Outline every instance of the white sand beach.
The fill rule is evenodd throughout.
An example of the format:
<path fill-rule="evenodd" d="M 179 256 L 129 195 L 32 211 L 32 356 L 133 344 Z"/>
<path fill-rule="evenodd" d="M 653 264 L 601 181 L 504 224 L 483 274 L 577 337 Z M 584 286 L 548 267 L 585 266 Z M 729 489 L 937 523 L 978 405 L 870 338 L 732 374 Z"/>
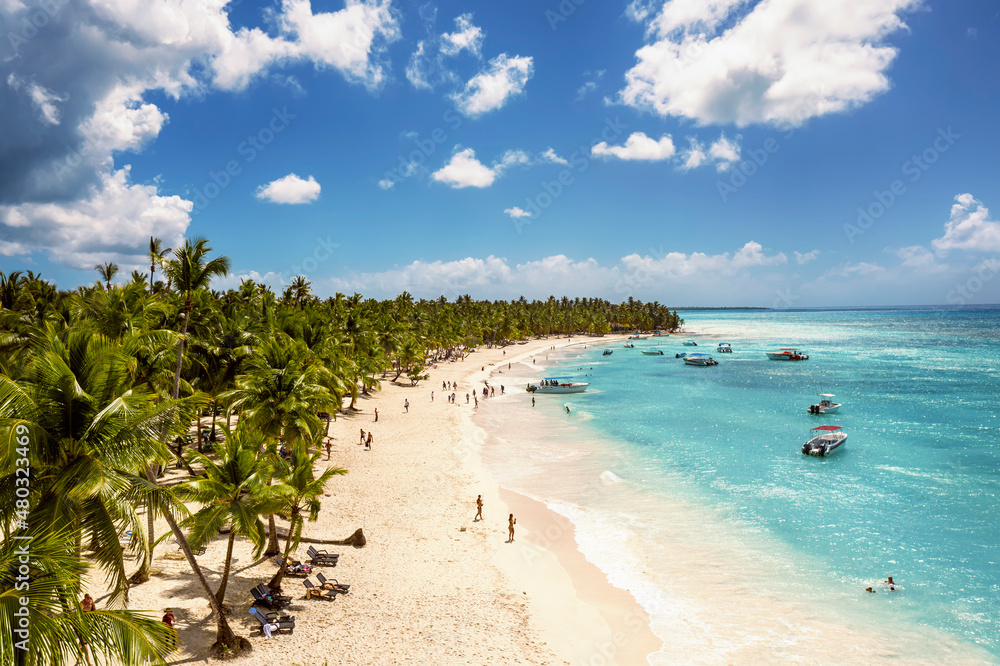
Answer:
<path fill-rule="evenodd" d="M 331 428 L 332 458 L 328 464 L 347 468 L 350 474 L 331 480 L 318 522 L 305 525 L 305 538 L 344 539 L 361 527 L 367 539 L 366 547 L 317 546 L 341 554 L 338 566 L 316 569 L 351 586 L 351 593 L 334 601 L 306 600 L 300 579 L 285 578 L 283 592 L 295 598 L 288 611 L 297 618 L 294 634 L 263 638 L 248 613 L 251 587 L 272 578 L 274 564 L 252 559 L 249 543 L 238 539 L 226 601 L 234 629 L 251 640 L 255 651 L 239 664 L 640 664 L 662 644 L 649 628 L 647 615 L 628 592 L 617 588 L 576 549 L 571 523 L 534 500 L 499 488 L 482 465 L 477 449 L 483 436 L 471 422 L 473 403 L 465 403 L 465 394 L 481 387 L 495 367 L 571 341 L 565 338 L 534 341 L 504 349 L 478 349 L 463 361 L 444 363 L 429 369 L 430 378 L 415 387 L 383 381 L 382 390 L 359 400 L 359 410 L 340 413 Z M 205 663 L 216 625 L 188 567 L 170 537 L 157 548 L 152 581 L 131 589 L 130 608 L 173 609 L 182 647 L 171 663 Z M 226 540 L 220 537 L 198 559 L 214 589 L 220 579 Z M 456 405 L 449 404 L 441 383 L 458 381 Z M 507 543 L 507 517 L 512 511 L 517 518 L 515 543 Z M 360 429 L 374 433 L 371 451 L 359 445 Z M 484 521 L 474 522 L 478 494 L 484 499 Z M 294 554 L 304 561 L 309 543 L 303 542 Z"/>

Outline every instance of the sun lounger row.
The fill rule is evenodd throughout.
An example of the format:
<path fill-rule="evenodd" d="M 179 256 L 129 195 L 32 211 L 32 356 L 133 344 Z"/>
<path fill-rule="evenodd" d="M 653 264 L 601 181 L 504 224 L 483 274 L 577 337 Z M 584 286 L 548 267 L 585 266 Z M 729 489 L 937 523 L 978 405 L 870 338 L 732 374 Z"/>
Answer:
<path fill-rule="evenodd" d="M 307 554 L 310 562 L 315 565 L 323 565 L 336 566 L 340 556 L 339 554 L 332 554 L 324 550 L 317 550 L 314 546 L 310 546 L 307 550 Z"/>
<path fill-rule="evenodd" d="M 270 612 L 265 612 L 253 605 L 249 611 L 250 615 L 256 618 L 260 625 L 259 629 L 264 636 L 270 638 L 272 633 L 287 630 L 290 635 L 294 633 L 295 621 L 294 616 L 290 616 L 280 611 Z"/>
<path fill-rule="evenodd" d="M 253 606 L 265 606 L 270 609 L 279 609 L 284 607 L 291 603 L 291 597 L 278 594 L 272 592 L 262 583 L 256 587 L 251 589 L 251 593 L 254 598 Z"/>
<path fill-rule="evenodd" d="M 320 582 L 320 586 L 318 589 L 309 579 L 303 580 L 303 585 L 306 589 L 306 598 L 309 599 L 317 598 L 331 601 L 336 599 L 339 594 L 347 594 L 351 585 L 341 584 L 335 579 L 327 579 L 321 572 L 317 577 Z"/>

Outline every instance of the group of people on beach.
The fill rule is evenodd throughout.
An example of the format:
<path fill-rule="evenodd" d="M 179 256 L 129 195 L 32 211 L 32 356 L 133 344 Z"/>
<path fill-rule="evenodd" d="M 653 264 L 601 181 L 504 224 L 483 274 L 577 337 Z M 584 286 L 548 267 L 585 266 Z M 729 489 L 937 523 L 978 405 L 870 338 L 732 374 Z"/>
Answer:
<path fill-rule="evenodd" d="M 359 445 L 363 445 L 366 450 L 371 450 L 373 439 L 373 435 L 371 431 L 366 432 L 362 427 L 360 430 L 360 440 Z"/>
<path fill-rule="evenodd" d="M 511 512 L 508 519 L 508 528 L 509 538 L 506 543 L 510 543 L 514 541 L 516 519 Z M 483 508 L 483 502 L 482 495 L 478 495 L 476 502 L 477 512 L 473 522 L 478 522 L 484 520 L 482 512 Z"/>

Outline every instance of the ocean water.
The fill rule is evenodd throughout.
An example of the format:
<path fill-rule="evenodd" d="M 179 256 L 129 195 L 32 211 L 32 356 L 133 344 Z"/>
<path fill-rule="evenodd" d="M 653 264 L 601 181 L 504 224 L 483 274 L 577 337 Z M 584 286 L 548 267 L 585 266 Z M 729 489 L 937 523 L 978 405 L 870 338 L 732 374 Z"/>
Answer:
<path fill-rule="evenodd" d="M 1000 663 L 1000 308 L 968 309 L 684 312 L 687 333 L 638 341 L 635 349 L 596 341 L 505 369 L 492 382 L 506 384 L 507 394 L 484 404 L 475 419 L 487 434 L 482 454 L 499 483 L 541 500 L 575 522 L 580 549 L 618 585 L 629 589 L 649 612 L 653 628 L 667 643 L 650 663 L 754 663 L 784 661 L 811 663 Z M 850 436 L 843 452 L 824 460 L 801 455 L 800 448 L 814 426 L 841 425 Z M 586 394 L 537 397 L 534 409 L 524 383 L 545 376 L 572 375 L 592 383 Z M 718 341 L 732 342 L 734 354 L 714 354 L 718 367 L 692 367 L 673 357 L 679 351 L 714 351 Z M 820 393 L 834 393 L 843 405 L 838 415 L 816 416 L 805 411 Z M 799 346 L 811 355 L 807 362 L 771 362 L 763 352 L 781 346 Z M 641 355 L 649 347 L 662 348 L 664 356 Z M 697 349 L 680 345 L 688 337 L 700 341 Z M 899 585 L 894 592 L 883 581 L 890 574 Z"/>

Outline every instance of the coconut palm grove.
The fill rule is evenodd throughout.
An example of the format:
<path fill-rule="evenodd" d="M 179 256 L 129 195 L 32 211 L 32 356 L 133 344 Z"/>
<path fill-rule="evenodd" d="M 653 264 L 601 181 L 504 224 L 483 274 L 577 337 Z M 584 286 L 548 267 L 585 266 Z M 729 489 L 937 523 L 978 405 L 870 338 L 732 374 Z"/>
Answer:
<path fill-rule="evenodd" d="M 160 619 L 160 610 L 136 608 L 129 603 L 129 591 L 149 580 L 156 543 L 174 538 L 211 609 L 216 626 L 215 656 L 232 658 L 252 649 L 228 622 L 227 591 L 234 539 L 247 539 L 258 557 L 287 557 L 298 544 L 304 521 L 315 520 L 325 488 L 349 470 L 321 461 L 321 443 L 336 415 L 387 381 L 420 383 L 426 364 L 464 354 L 475 347 L 552 334 L 602 335 L 612 331 L 679 328 L 682 320 L 662 304 L 549 297 L 546 301 L 415 300 L 407 294 L 381 301 L 341 294 L 322 300 L 312 294 L 306 278 L 295 278 L 281 294 L 247 279 L 236 290 L 212 291 L 212 281 L 229 273 L 229 260 L 203 239 L 186 240 L 180 248 L 165 248 L 159 239 L 150 238 L 148 274 L 136 271 L 123 283 L 114 263 L 94 266 L 98 279 L 91 285 L 64 292 L 33 272 L 0 274 L 0 528 L 0 630 L 3 664 L 166 663 L 177 644 L 176 631 Z M 215 539 L 229 540 L 221 580 L 209 580 L 194 554 Z M 97 610 L 82 608 L 83 578 L 106 579 L 110 594 Z M 286 568 L 276 565 L 269 589 L 279 591 Z M 181 482 L 164 482 L 168 468 L 184 472 Z M 274 516 L 286 517 L 289 526 L 280 539 Z M 169 533 L 156 533 L 157 517 L 169 524 Z M 31 635 L 31 650 L 17 648 L 24 641 Z"/>

